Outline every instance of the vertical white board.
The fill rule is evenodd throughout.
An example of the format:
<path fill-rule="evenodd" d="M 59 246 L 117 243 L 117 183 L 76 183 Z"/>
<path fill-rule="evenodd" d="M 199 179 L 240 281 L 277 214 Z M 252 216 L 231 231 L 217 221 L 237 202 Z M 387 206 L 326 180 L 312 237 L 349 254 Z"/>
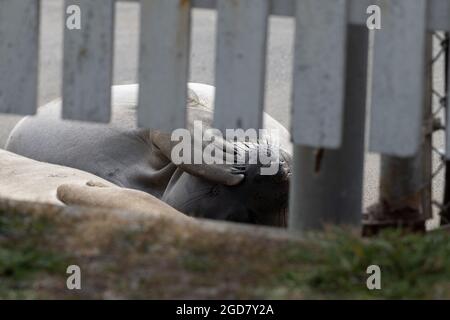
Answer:
<path fill-rule="evenodd" d="M 413 156 L 418 150 L 422 128 L 422 117 L 424 102 L 424 88 L 425 66 L 427 0 L 389 1 L 383 0 L 376 3 L 381 6 L 382 29 L 374 31 L 373 68 L 372 102 L 371 111 L 370 150 L 389 155 L 403 157 Z"/>
<path fill-rule="evenodd" d="M 269 5 L 269 1 L 253 0 L 235 0 L 231 1 L 221 1 L 217 2 L 218 16 L 216 62 L 216 91 L 214 123 L 214 127 L 220 130 L 240 128 L 245 129 L 258 129 L 262 127 L 266 58 L 266 40 Z"/>
<path fill-rule="evenodd" d="M 138 126 L 169 131 L 179 128 L 185 127 L 189 53 L 190 31 L 190 5 L 188 0 L 141 0 L 141 33 L 139 75 L 139 91 Z"/>
<path fill-rule="evenodd" d="M 427 25 L 429 30 L 443 30 L 450 31 L 450 1 L 446 0 L 429 0 L 429 5 L 428 3 L 429 8 Z"/>
<path fill-rule="evenodd" d="M 65 23 L 72 21 L 70 17 L 78 14 L 78 6 L 81 19 L 81 29 L 71 29 L 66 25 L 64 29 L 63 97 L 63 105 L 62 118 L 83 121 L 109 122 L 111 113 L 111 93 L 113 62 L 114 16 L 114 10 L 115 0 L 65 0 Z"/>
<path fill-rule="evenodd" d="M 293 94 L 292 131 L 294 143 L 307 146 L 331 148 L 337 148 L 341 145 L 344 94 L 345 84 L 345 57 L 347 30 L 347 0 L 304 0 L 296 2 L 296 26 Z"/>
<path fill-rule="evenodd" d="M 9 113 L 25 115 L 36 113 L 37 104 L 38 72 L 38 46 L 39 24 L 39 2 L 35 0 L 0 0 L 0 113 Z"/>

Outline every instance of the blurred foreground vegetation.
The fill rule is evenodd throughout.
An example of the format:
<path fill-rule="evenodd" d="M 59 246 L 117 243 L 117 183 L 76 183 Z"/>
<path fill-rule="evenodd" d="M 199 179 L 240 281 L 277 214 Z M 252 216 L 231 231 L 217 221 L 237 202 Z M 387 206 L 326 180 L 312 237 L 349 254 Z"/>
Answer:
<path fill-rule="evenodd" d="M 122 216 L 105 213 L 93 213 L 85 208 L 83 214 L 67 214 L 58 209 L 38 213 L 22 212 L 18 210 L 2 210 L 0 205 L 0 298 L 69 298 L 73 299 L 158 298 L 287 298 L 291 299 L 314 298 L 450 298 L 450 234 L 439 232 L 422 235 L 403 235 L 398 232 L 387 232 L 376 238 L 363 239 L 351 231 L 333 230 L 299 239 L 279 236 L 279 232 L 259 232 L 254 228 L 215 228 L 207 224 L 181 224 L 173 221 L 149 218 L 126 219 Z M 77 291 L 66 290 L 66 267 L 72 264 L 80 265 L 82 273 L 82 289 Z M 369 291 L 366 286 L 366 268 L 373 264 L 380 265 L 382 290 Z"/>

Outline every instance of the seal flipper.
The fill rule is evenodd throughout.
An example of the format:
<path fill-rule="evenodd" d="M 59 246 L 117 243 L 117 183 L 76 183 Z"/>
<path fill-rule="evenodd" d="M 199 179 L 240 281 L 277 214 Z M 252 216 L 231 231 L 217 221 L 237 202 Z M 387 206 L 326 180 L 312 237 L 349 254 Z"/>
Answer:
<path fill-rule="evenodd" d="M 57 189 L 57 198 L 66 205 L 93 206 L 112 209 L 120 209 L 145 213 L 157 216 L 167 216 L 175 218 L 192 219 L 153 196 L 144 192 L 132 189 L 116 187 L 111 187 L 101 184 L 89 181 L 86 185 L 70 184 L 66 184 L 60 185 Z"/>
<path fill-rule="evenodd" d="M 172 141 L 170 134 L 157 131 L 152 131 L 151 135 L 151 139 L 154 145 L 169 159 L 177 165 L 180 169 L 197 177 L 202 178 L 214 183 L 217 183 L 228 186 L 233 186 L 239 184 L 244 179 L 243 170 L 235 164 L 227 164 L 227 159 L 235 159 L 236 155 L 234 146 L 225 140 L 221 139 L 214 139 L 214 147 L 218 152 L 215 154 L 220 154 L 222 161 L 207 165 L 189 163 L 177 163 L 180 162 L 172 158 L 172 150 L 178 142 Z M 202 146 L 202 154 L 205 147 L 204 142 L 196 143 L 192 141 L 191 145 L 194 146 L 198 145 Z M 195 150 L 192 150 L 191 154 L 194 154 Z"/>

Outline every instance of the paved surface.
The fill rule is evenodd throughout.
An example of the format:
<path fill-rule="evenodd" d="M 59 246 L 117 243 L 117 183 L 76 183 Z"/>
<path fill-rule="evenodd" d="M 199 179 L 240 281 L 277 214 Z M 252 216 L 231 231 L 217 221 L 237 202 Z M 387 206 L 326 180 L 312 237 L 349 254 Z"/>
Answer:
<path fill-rule="evenodd" d="M 268 67 L 266 95 L 266 110 L 273 116 L 285 125 L 289 127 L 289 100 L 291 93 L 291 69 L 293 46 L 293 19 L 274 17 L 270 19 L 269 51 L 267 63 Z M 41 105 L 59 96 L 61 86 L 62 34 L 63 12 L 61 0 L 43 0 L 41 35 L 39 101 Z M 139 17 L 138 5 L 133 3 L 119 3 L 117 6 L 114 84 L 135 83 L 137 78 L 138 37 Z M 213 11 L 195 9 L 193 15 L 193 31 L 192 35 L 190 81 L 214 84 L 214 64 L 216 16 Z M 377 196 L 379 164 L 377 155 L 368 155 L 366 162 L 364 204 L 368 205 L 376 201 Z M 0 121 L 0 147 L 4 144 L 7 135 L 19 118 L 7 116 L 1 116 Z"/>

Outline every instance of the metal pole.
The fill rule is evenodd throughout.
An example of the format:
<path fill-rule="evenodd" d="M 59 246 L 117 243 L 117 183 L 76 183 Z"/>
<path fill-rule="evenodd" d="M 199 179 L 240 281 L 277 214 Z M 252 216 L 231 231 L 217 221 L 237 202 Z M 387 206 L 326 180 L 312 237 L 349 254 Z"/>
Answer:
<path fill-rule="evenodd" d="M 450 161 L 445 161 L 445 181 L 443 205 L 443 209 L 441 213 L 440 212 L 441 218 L 440 222 L 441 226 L 448 225 L 450 224 L 450 209 L 447 204 L 450 204 Z M 445 67 L 444 76 L 444 87 L 446 95 L 449 91 L 448 92 L 449 68 L 449 58 L 450 54 L 449 49 L 449 33 L 445 33 L 445 41 L 443 45 L 445 45 L 445 50 L 444 69 Z M 446 107 L 445 115 L 445 119 L 448 119 L 448 114 L 450 111 Z M 446 122 L 446 130 L 450 130 L 450 124 Z M 450 96 L 446 96 L 446 98 L 450 100 Z M 450 150 L 446 150 L 446 152 L 450 152 Z M 449 104 L 446 102 L 447 106 Z"/>
<path fill-rule="evenodd" d="M 290 200 L 289 229 L 295 232 L 302 232 L 321 229 L 326 225 L 360 225 L 362 216 L 362 205 L 365 129 L 366 94 L 368 47 L 368 30 L 366 26 L 348 26 L 345 107 L 343 129 L 343 142 L 341 148 L 337 150 L 325 150 L 299 146 L 294 146 L 294 153 L 293 178 L 291 182 Z"/>

